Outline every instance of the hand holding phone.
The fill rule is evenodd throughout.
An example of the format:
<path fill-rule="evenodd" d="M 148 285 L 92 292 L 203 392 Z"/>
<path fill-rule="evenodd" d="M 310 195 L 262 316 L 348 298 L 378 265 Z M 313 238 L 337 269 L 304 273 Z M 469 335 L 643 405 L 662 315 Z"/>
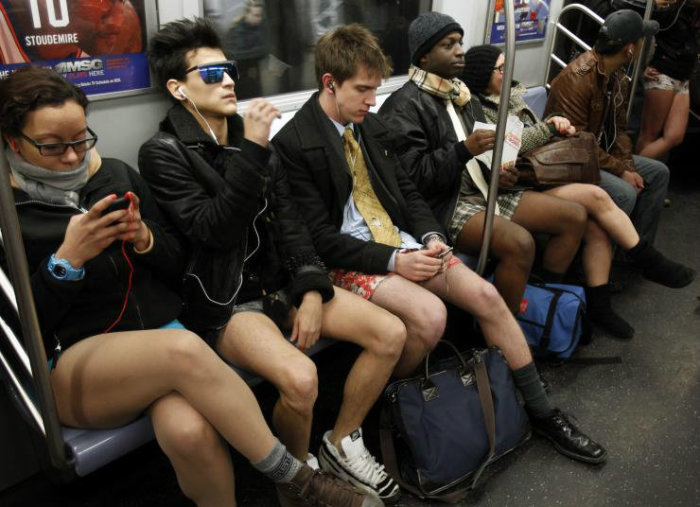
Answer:
<path fill-rule="evenodd" d="M 128 197 L 124 196 L 113 200 L 102 213 L 103 216 L 115 211 L 128 209 L 131 203 L 131 201 Z"/>

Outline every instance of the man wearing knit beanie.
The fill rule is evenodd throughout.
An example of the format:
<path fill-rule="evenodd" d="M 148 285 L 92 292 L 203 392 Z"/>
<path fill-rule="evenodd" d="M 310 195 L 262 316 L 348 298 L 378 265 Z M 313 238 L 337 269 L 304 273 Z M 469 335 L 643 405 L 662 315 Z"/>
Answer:
<path fill-rule="evenodd" d="M 493 148 L 495 137 L 493 131 L 472 129 L 476 121 L 485 121 L 481 105 L 458 77 L 464 72 L 463 30 L 450 16 L 432 12 L 420 16 L 409 26 L 409 45 L 413 64 L 409 70 L 409 81 L 385 101 L 379 113 L 395 135 L 395 152 L 405 170 L 413 180 L 458 248 L 462 245 L 462 228 L 465 223 L 473 224 L 482 223 L 486 203 L 483 193 L 488 168 L 480 166 L 473 157 Z M 578 247 L 585 220 L 585 211 L 579 205 L 539 194 L 533 198 L 519 190 L 503 191 L 498 198 L 499 214 L 494 232 L 494 245 L 500 242 L 501 254 L 495 280 L 506 278 L 513 284 L 498 288 L 512 312 L 516 312 L 534 257 L 534 243 L 528 231 L 516 223 L 513 217 L 526 216 L 531 224 L 538 222 L 538 231 L 548 231 L 552 236 L 545 257 L 550 259 L 549 275 L 555 277 L 564 272 Z M 605 449 L 576 428 L 562 411 L 553 407 L 542 385 L 530 352 L 526 347 L 516 361 L 509 360 L 516 385 L 522 394 L 535 432 L 552 441 L 556 449 L 563 454 L 586 463 L 603 463 L 608 455 Z M 513 187 L 515 176 L 507 170 L 501 173 L 500 185 Z M 541 213 L 517 214 L 522 199 L 525 208 L 538 207 Z M 480 246 L 482 227 L 476 226 L 477 242 Z M 555 216 L 558 221 L 554 226 L 545 222 Z M 560 248 L 555 255 L 549 250 L 553 245 Z"/>
<path fill-rule="evenodd" d="M 408 33 L 409 43 L 409 50 L 411 54 L 411 61 L 414 65 L 418 65 L 421 58 L 426 53 L 438 42 L 445 36 L 452 32 L 458 32 L 463 37 L 463 31 L 461 27 L 451 16 L 437 12 L 429 12 L 420 16 L 413 21 L 409 27 Z"/>

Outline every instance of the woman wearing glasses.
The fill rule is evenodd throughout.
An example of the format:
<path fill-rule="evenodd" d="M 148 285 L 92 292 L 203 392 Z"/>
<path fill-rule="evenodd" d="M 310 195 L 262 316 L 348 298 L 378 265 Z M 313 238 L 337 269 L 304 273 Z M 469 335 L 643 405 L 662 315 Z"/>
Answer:
<path fill-rule="evenodd" d="M 6 144 L 5 154 L 11 170 L 13 190 L 30 269 L 32 288 L 51 371 L 51 380 L 60 421 L 69 427 L 102 428 L 121 426 L 148 412 L 157 438 L 173 465 L 183 492 L 201 506 L 235 505 L 231 460 L 224 439 L 276 482 L 295 483 L 296 488 L 287 488 L 290 496 L 319 480 L 311 470 L 294 459 L 271 433 L 249 388 L 203 341 L 176 322 L 182 303 L 175 289 L 180 279 L 184 261 L 179 240 L 167 229 L 146 185 L 136 172 L 119 160 L 100 157 L 94 148 L 98 138 L 86 123 L 87 98 L 83 92 L 49 69 L 26 67 L 0 82 L 0 128 Z M 112 211 L 110 204 L 121 196 L 128 196 L 129 208 Z M 349 492 L 343 505 L 360 505 Z"/>
<path fill-rule="evenodd" d="M 582 261 L 586 284 L 587 313 L 591 320 L 614 336 L 624 339 L 632 338 L 635 329 L 612 310 L 608 285 L 612 256 L 611 240 L 628 253 L 651 280 L 675 288 L 686 285 L 693 280 L 692 270 L 665 258 L 649 244 L 641 240 L 630 219 L 600 186 L 589 184 L 569 184 L 550 189 L 544 192 L 582 205 L 588 213 L 588 219 L 583 239 Z M 490 45 L 473 46 L 466 52 L 464 79 L 470 90 L 479 97 L 487 120 L 497 122 L 505 57 L 500 48 Z M 515 115 L 525 124 L 520 152 L 524 153 L 550 142 L 554 136 L 566 136 L 576 133 L 568 119 L 558 115 L 552 115 L 540 121 L 522 99 L 526 89 L 521 84 L 514 82 L 507 108 L 510 115 Z"/>

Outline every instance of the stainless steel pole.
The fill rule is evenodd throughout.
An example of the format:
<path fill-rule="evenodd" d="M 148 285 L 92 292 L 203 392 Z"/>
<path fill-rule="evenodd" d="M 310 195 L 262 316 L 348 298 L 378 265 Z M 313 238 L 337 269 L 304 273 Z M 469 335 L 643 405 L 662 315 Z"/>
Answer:
<path fill-rule="evenodd" d="M 501 164 L 506 125 L 508 113 L 508 108 L 515 57 L 514 7 L 513 0 L 504 0 L 504 6 L 506 25 L 505 35 L 506 35 L 504 75 L 500 93 L 500 97 L 496 131 L 496 136 L 491 167 L 491 175 L 487 199 L 487 206 L 482 245 L 476 271 L 479 275 L 483 275 L 489 253 L 493 227 L 496 201 L 498 196 L 499 172 Z"/>
<path fill-rule="evenodd" d="M 627 109 L 626 116 L 628 122 L 632 111 L 634 95 L 637 87 L 639 73 L 642 68 L 642 60 L 646 52 L 646 47 L 647 41 L 645 37 L 642 46 L 634 65 Z M 650 19 L 652 8 L 653 10 L 653 0 L 647 0 L 645 8 L 644 19 L 646 21 Z"/>
<path fill-rule="evenodd" d="M 67 460 L 52 389 L 50 385 L 48 365 L 31 289 L 29 272 L 19 223 L 14 204 L 14 199 L 10 183 L 8 166 L 4 154 L 4 142 L 0 141 L 0 224 L 7 261 L 16 296 L 24 343 L 29 355 L 35 392 L 39 402 L 50 459 L 53 466 L 61 470 L 67 468 Z"/>

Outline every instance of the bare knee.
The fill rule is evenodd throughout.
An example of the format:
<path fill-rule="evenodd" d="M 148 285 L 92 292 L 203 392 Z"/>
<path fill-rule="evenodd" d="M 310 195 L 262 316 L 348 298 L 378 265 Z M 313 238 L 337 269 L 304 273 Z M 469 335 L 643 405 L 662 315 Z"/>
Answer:
<path fill-rule="evenodd" d="M 683 142 L 685 134 L 685 130 L 676 132 L 663 137 L 666 139 L 668 147 L 672 148 L 679 145 Z"/>
<path fill-rule="evenodd" d="M 168 364 L 172 367 L 175 374 L 180 377 L 185 376 L 208 376 L 211 372 L 210 365 L 211 367 L 210 359 L 214 353 L 198 335 L 185 330 L 172 331 L 166 342 L 166 351 Z"/>
<path fill-rule="evenodd" d="M 608 193 L 600 187 L 595 185 L 588 185 L 589 189 L 588 190 L 588 208 L 594 216 L 599 213 L 607 211 L 614 207 L 615 205 Z"/>
<path fill-rule="evenodd" d="M 396 361 L 401 355 L 405 345 L 407 333 L 405 325 L 399 318 L 387 312 L 385 317 L 376 322 L 376 331 L 375 336 L 368 348 L 372 353 L 383 358 Z"/>
<path fill-rule="evenodd" d="M 282 397 L 286 404 L 296 412 L 302 414 L 311 414 L 318 394 L 318 381 L 316 367 L 314 363 L 307 356 L 302 356 L 287 363 L 281 377 L 281 385 L 278 386 Z"/>
<path fill-rule="evenodd" d="M 220 436 L 207 420 L 200 414 L 189 414 L 185 417 L 172 418 L 158 425 L 156 429 L 159 443 L 166 454 L 172 459 L 182 461 L 202 467 L 206 467 L 212 457 L 216 455 L 218 449 L 222 444 Z"/>
<path fill-rule="evenodd" d="M 411 326 L 410 332 L 420 340 L 424 346 L 426 350 L 431 350 L 443 336 L 446 324 L 447 314 L 447 310 L 444 304 L 435 296 L 429 302 L 421 306 L 414 314 L 415 321 Z"/>
<path fill-rule="evenodd" d="M 480 318 L 494 318 L 506 314 L 510 317 L 510 313 L 502 297 L 494 285 L 487 281 L 482 279 L 476 286 L 472 288 L 474 294 L 475 308 L 475 317 Z"/>
<path fill-rule="evenodd" d="M 534 238 L 528 231 L 521 227 L 516 227 L 509 231 L 494 246 L 494 254 L 501 259 L 519 267 L 523 270 L 529 273 L 535 258 L 536 247 Z"/>

